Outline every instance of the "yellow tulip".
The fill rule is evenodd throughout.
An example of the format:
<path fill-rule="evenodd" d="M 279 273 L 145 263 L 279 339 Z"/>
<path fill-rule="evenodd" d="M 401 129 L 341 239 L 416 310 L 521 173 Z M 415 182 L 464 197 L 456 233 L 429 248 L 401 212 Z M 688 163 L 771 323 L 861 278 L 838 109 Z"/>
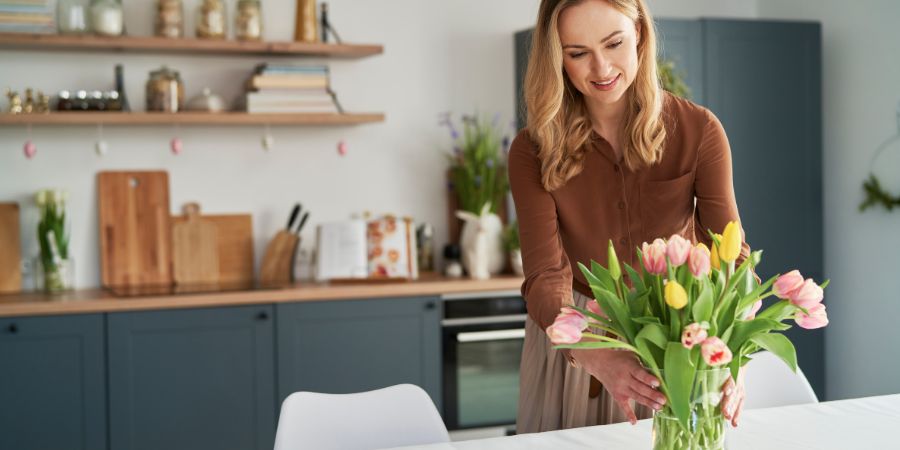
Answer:
<path fill-rule="evenodd" d="M 621 269 L 619 261 L 616 254 L 615 249 L 613 245 L 612 240 L 609 240 L 608 247 L 608 270 L 613 280 L 618 281 L 621 277 Z"/>
<path fill-rule="evenodd" d="M 713 240 L 710 258 L 710 265 L 713 270 L 719 270 L 721 267 L 721 263 L 719 257 L 718 247 Z M 718 234 L 715 234 L 716 238 L 721 242 L 722 236 Z"/>
<path fill-rule="evenodd" d="M 687 294 L 684 288 L 676 281 L 671 280 L 666 283 L 664 290 L 665 298 L 666 303 L 671 307 L 678 310 L 682 309 L 687 303 Z"/>
<path fill-rule="evenodd" d="M 729 263 L 736 260 L 740 253 L 742 241 L 739 223 L 732 221 L 726 225 L 719 250 L 719 255 L 722 261 Z"/>

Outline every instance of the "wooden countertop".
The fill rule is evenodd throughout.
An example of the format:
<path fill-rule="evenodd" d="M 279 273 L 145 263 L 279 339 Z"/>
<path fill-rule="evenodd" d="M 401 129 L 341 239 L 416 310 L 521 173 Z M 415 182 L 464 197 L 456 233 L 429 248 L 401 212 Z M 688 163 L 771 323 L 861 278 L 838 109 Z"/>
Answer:
<path fill-rule="evenodd" d="M 485 280 L 453 279 L 435 275 L 424 275 L 419 280 L 404 282 L 305 283 L 279 288 L 258 288 L 218 292 L 154 294 L 137 296 L 118 296 L 108 290 L 100 289 L 78 290 L 59 295 L 49 295 L 41 293 L 27 293 L 0 295 L 0 317 L 52 315 L 208 307 L 308 301 L 360 299 L 473 293 L 496 291 L 518 292 L 523 281 L 521 277 L 505 275 Z"/>

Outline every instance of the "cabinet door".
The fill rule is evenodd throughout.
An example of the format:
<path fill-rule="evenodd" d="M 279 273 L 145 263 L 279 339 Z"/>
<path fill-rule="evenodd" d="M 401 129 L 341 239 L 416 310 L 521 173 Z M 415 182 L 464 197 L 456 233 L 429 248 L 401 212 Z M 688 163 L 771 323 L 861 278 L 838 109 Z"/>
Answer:
<path fill-rule="evenodd" d="M 706 104 L 722 122 L 728 136 L 732 149 L 736 196 L 748 242 L 753 247 L 766 250 L 758 273 L 763 280 L 795 268 L 819 282 L 823 281 L 823 252 L 821 64 L 821 28 L 817 23 L 722 20 L 705 20 Z M 799 364 L 821 399 L 824 395 L 824 330 L 805 330 L 797 328 L 786 332 L 797 347 Z"/>
<path fill-rule="evenodd" d="M 440 298 L 402 298 L 396 299 L 346 300 L 286 304 L 277 304 L 279 401 L 296 391 L 308 391 L 330 393 L 348 393 L 366 391 L 403 383 L 417 384 L 429 393 L 440 411 L 440 392 Z"/>
<path fill-rule="evenodd" d="M 98 314 L 27 318 L 0 318 L 0 449 L 107 449 L 106 425 L 105 366 L 103 316 Z"/>
<path fill-rule="evenodd" d="M 675 70 L 683 79 L 691 91 L 690 100 L 703 105 L 705 101 L 704 77 L 703 38 L 703 30 L 701 22 L 696 20 L 660 19 L 657 23 L 659 55 L 661 59 L 674 62 Z"/>
<path fill-rule="evenodd" d="M 110 446 L 116 450 L 132 449 L 272 449 L 275 433 L 273 307 L 266 306 L 118 313 L 108 315 L 108 341 L 110 390 Z"/>

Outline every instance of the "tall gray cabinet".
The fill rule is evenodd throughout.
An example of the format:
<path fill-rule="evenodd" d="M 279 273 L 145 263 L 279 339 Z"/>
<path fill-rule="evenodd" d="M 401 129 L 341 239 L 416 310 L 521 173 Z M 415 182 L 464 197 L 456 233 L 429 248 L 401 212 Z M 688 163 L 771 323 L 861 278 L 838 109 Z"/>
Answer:
<path fill-rule="evenodd" d="M 692 100 L 709 108 L 722 121 L 732 148 L 735 192 L 748 243 L 754 248 L 764 249 L 763 262 L 757 273 L 763 279 L 795 269 L 819 282 L 823 281 L 821 50 L 821 25 L 810 22 L 702 19 L 694 20 L 662 20 L 657 21 L 661 56 L 673 60 L 692 92 Z M 824 399 L 824 329 L 805 330 L 795 327 L 786 333 L 796 345 L 799 363 L 820 399 Z M 524 105 L 520 94 L 532 30 L 525 30 L 515 35 L 517 96 L 520 125 L 524 127 Z"/>

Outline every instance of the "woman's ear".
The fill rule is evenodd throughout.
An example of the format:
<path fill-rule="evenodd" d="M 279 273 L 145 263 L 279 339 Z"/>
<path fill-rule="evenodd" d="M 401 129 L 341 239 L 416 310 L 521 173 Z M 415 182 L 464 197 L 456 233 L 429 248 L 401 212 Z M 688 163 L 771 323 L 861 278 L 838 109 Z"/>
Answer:
<path fill-rule="evenodd" d="M 636 45 L 639 45 L 641 41 L 641 35 L 642 25 L 640 21 L 635 21 L 636 41 Z"/>

